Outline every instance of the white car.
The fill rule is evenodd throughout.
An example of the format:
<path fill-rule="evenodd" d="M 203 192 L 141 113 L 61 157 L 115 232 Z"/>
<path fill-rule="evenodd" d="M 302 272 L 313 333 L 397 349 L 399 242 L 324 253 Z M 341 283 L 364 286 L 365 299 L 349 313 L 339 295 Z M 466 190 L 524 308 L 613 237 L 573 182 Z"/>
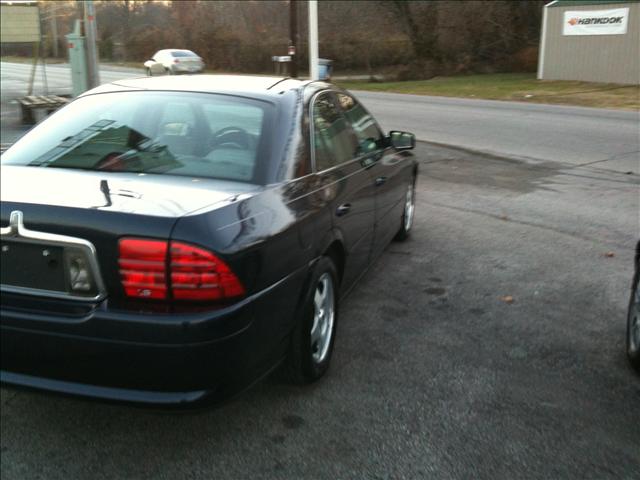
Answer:
<path fill-rule="evenodd" d="M 169 49 L 157 51 L 152 58 L 144 63 L 147 75 L 150 76 L 154 75 L 188 73 L 198 73 L 204 71 L 204 63 L 201 57 L 189 50 Z"/>

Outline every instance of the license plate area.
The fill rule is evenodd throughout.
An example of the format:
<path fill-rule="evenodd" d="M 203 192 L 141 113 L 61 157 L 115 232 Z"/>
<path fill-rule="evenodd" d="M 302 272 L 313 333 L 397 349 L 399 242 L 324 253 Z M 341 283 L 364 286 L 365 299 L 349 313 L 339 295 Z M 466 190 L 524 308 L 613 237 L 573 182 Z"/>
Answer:
<path fill-rule="evenodd" d="M 39 231 L 26 228 L 23 221 L 23 212 L 16 210 L 11 212 L 9 226 L 0 228 L 0 291 L 85 301 L 99 301 L 106 297 L 106 291 L 101 277 L 96 250 L 92 243 L 85 239 Z"/>
<path fill-rule="evenodd" d="M 50 291 L 64 293 L 68 293 L 68 283 L 66 278 L 64 260 L 64 247 L 35 243 L 30 243 L 5 240 L 1 240 L 0 245 L 0 282 L 3 286 Z"/>

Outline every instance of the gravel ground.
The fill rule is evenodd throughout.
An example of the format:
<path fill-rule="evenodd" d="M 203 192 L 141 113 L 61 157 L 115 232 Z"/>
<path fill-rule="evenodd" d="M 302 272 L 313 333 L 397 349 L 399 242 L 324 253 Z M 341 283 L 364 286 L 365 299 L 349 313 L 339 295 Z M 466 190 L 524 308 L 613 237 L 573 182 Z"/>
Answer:
<path fill-rule="evenodd" d="M 269 379 L 221 408 L 185 414 L 168 414 L 23 391 L 1 389 L 1 479 L 149 478 L 310 479 L 423 479 L 515 478 L 640 479 L 640 378 L 628 367 L 624 353 L 625 315 L 632 272 L 633 246 L 639 235 L 639 177 L 604 169 L 559 162 L 529 162 L 470 153 L 421 143 L 416 150 L 421 159 L 415 230 L 407 243 L 392 243 L 342 305 L 335 355 L 329 376 L 310 388 L 294 388 Z"/>

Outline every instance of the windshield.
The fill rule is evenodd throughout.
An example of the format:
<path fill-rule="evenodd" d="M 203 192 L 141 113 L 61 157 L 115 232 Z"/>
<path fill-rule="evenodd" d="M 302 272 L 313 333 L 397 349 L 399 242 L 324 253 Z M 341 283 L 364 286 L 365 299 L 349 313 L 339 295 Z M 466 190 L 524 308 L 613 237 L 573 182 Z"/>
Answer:
<path fill-rule="evenodd" d="M 79 98 L 46 120 L 23 137 L 1 157 L 2 164 L 118 172 L 132 172 L 218 178 L 256 183 L 256 165 L 267 160 L 259 154 L 269 149 L 259 147 L 266 139 L 272 106 L 265 102 L 223 95 L 176 92 L 119 92 Z"/>

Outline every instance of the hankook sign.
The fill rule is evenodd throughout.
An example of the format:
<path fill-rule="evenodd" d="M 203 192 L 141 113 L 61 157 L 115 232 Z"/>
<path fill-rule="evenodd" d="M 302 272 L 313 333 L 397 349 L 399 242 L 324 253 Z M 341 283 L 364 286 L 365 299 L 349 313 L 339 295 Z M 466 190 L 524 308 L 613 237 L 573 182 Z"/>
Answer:
<path fill-rule="evenodd" d="M 607 35 L 626 34 L 629 14 L 629 8 L 619 8 L 619 9 L 588 11 L 568 11 L 564 12 L 563 35 Z"/>

